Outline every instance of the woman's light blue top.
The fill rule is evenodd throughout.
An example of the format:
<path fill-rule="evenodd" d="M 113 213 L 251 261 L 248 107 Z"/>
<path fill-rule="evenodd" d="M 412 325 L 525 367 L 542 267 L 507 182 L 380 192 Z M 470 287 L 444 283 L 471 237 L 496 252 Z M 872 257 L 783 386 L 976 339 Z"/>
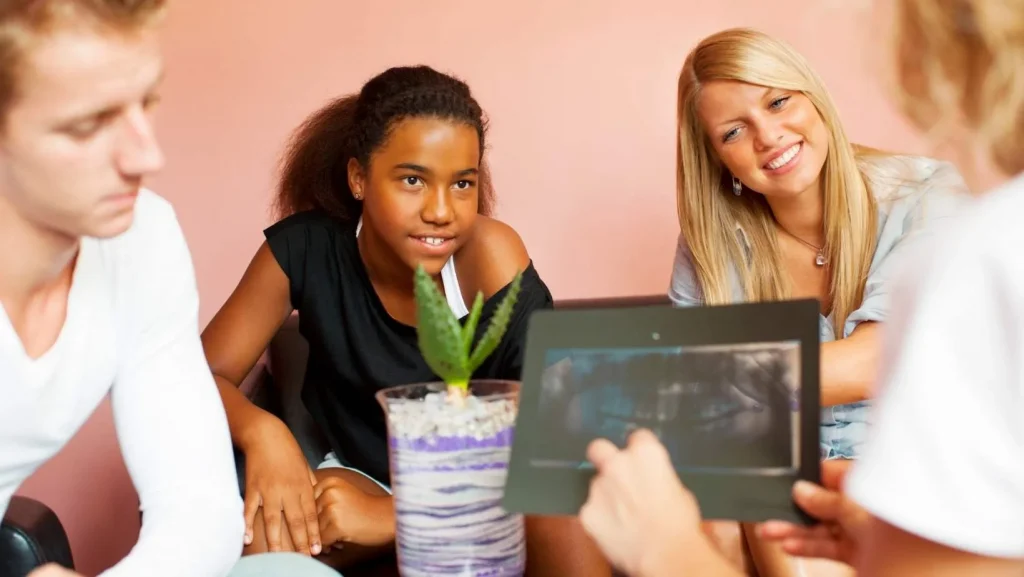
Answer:
<path fill-rule="evenodd" d="M 848 337 L 861 322 L 884 322 L 888 318 L 890 282 L 902 267 L 901 260 L 922 238 L 941 230 L 942 221 L 956 215 L 959 204 L 968 200 L 967 187 L 953 164 L 923 157 L 895 155 L 863 158 L 860 162 L 861 168 L 878 203 L 877 244 L 870 268 L 861 306 L 850 315 L 843 327 L 843 338 Z M 821 458 L 855 458 L 867 432 L 869 401 L 821 408 Z M 699 306 L 704 302 L 694 271 L 691 255 L 684 239 L 680 236 L 668 295 L 677 306 Z M 821 343 L 837 340 L 831 319 L 823 315 L 818 319 Z M 733 270 L 733 292 L 736 302 L 745 300 L 737 271 Z M 755 258 L 743 229 L 737 225 L 737 232 L 750 260 Z"/>

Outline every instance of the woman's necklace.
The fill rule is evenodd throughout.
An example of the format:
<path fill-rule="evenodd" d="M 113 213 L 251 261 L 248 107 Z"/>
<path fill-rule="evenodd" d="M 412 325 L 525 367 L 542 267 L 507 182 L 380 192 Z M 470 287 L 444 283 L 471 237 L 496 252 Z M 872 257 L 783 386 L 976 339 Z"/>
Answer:
<path fill-rule="evenodd" d="M 821 267 L 825 266 L 827 263 L 827 259 L 823 251 L 823 247 L 816 246 L 793 234 L 779 224 L 776 225 L 787 234 L 798 241 L 816 252 L 815 260 L 814 262 L 816 266 Z"/>

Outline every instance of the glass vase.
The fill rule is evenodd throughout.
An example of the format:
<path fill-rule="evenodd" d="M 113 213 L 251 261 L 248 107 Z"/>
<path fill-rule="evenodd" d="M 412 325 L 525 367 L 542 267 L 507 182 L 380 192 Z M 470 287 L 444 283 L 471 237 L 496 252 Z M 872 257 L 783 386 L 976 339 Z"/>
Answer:
<path fill-rule="evenodd" d="M 520 383 L 512 381 L 481 380 L 470 382 L 469 395 L 463 399 L 449 398 L 444 383 L 419 384 L 387 388 L 376 395 L 386 414 L 392 487 L 396 517 L 396 544 L 400 575 L 404 577 L 450 576 L 469 577 L 496 576 L 522 576 L 525 569 L 525 537 L 523 515 L 506 513 L 500 505 L 505 485 L 518 405 Z"/>

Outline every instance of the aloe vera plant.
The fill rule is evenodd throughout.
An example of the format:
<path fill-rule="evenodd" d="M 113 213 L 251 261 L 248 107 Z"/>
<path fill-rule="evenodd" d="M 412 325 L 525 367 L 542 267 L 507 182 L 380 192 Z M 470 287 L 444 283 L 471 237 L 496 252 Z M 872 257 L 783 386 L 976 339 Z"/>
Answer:
<path fill-rule="evenodd" d="M 483 294 L 478 292 L 465 324 L 461 325 L 435 282 L 420 264 L 415 272 L 414 291 L 417 310 L 417 320 L 418 346 L 428 366 L 447 385 L 450 396 L 465 397 L 473 373 L 497 347 L 508 327 L 521 288 L 522 272 L 517 273 L 505 296 L 496 309 L 486 330 L 474 347 L 473 342 L 483 307 Z"/>

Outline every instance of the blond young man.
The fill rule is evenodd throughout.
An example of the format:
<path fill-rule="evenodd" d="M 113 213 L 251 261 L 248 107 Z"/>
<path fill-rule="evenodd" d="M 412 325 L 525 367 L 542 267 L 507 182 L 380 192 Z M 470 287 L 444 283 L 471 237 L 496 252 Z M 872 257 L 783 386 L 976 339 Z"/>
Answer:
<path fill-rule="evenodd" d="M 64 446 L 109 393 L 123 456 L 140 499 L 144 522 L 136 547 L 102 577 L 168 576 L 210 577 L 234 574 L 308 574 L 323 565 L 299 556 L 268 559 L 274 566 L 256 559 L 236 567 L 242 549 L 244 525 L 225 414 L 203 353 L 198 327 L 198 295 L 190 253 L 171 205 L 142 186 L 165 163 L 150 118 L 163 72 L 158 30 L 165 9 L 163 0 L 0 0 L 0 449 L 0 518 L 19 485 Z M 38 573 L 67 574 L 65 570 L 49 566 Z"/>

